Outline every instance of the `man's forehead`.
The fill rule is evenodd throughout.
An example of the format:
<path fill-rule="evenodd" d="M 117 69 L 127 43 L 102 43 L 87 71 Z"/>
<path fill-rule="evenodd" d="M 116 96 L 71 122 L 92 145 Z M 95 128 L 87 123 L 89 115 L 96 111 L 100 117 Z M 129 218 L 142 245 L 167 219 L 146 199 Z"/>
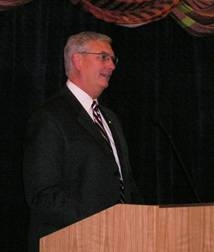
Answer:
<path fill-rule="evenodd" d="M 89 41 L 87 44 L 87 49 L 94 50 L 99 50 L 100 52 L 104 51 L 102 52 L 107 52 L 113 54 L 113 50 L 110 43 L 108 41 L 98 40 L 91 40 L 93 41 Z"/>

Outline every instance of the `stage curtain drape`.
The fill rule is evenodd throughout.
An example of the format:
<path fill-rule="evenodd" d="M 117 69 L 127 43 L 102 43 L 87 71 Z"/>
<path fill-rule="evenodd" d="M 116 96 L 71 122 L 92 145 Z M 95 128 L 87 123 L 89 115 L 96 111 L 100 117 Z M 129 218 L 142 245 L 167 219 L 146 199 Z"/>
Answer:
<path fill-rule="evenodd" d="M 96 17 L 107 22 L 112 22 L 116 24 L 125 26 L 130 27 L 135 27 L 147 24 L 161 19 L 166 17 L 167 15 L 171 15 L 186 31 L 193 35 L 200 36 L 211 34 L 214 32 L 214 0 L 171 0 L 167 1 L 157 0 L 152 1 L 126 0 L 114 0 L 116 1 L 108 0 L 70 0 L 72 3 L 77 4 L 94 15 Z"/>
<path fill-rule="evenodd" d="M 181 1 L 179 0 L 174 0 L 164 1 L 158 0 L 150 1 L 128 0 L 130 1 L 124 0 L 118 0 L 114 1 L 110 0 L 104 0 L 106 1 L 100 0 L 96 1 L 86 0 L 79 1 L 73 0 L 69 0 L 73 3 L 82 5 L 83 8 L 93 14 L 94 16 L 107 22 L 112 22 L 116 24 L 132 26 L 137 25 L 142 25 L 154 21 L 158 20 L 166 16 L 171 10 L 175 6 Z"/>
<path fill-rule="evenodd" d="M 179 24 L 191 34 L 195 35 L 200 36 L 208 34 L 213 34 L 214 32 L 214 0 L 184 0 L 179 3 L 172 11 L 171 16 L 175 18 Z"/>
<path fill-rule="evenodd" d="M 161 19 L 165 17 L 169 14 L 186 30 L 192 35 L 201 36 L 214 33 L 214 0 L 170 0 L 166 1 L 160 0 L 149 1 L 145 0 L 76 0 L 70 0 L 70 3 L 81 6 L 85 10 L 93 14 L 95 17 L 105 21 L 132 28 L 150 23 Z M 0 11 L 27 3 L 33 0 L 0 0 Z"/>
<path fill-rule="evenodd" d="M 0 11 L 7 10 L 11 8 L 13 8 L 27 3 L 33 0 L 0 0 Z"/>
<path fill-rule="evenodd" d="M 131 164 L 137 183 L 146 203 L 151 204 L 205 202 L 214 202 L 214 98 L 214 70 L 214 37 L 193 37 L 178 25 L 174 19 L 168 16 L 161 20 L 131 29 L 101 20 L 66 0 L 35 0 L 23 5 L 0 13 L 0 107 L 1 111 L 0 140 L 1 227 L 3 231 L 1 236 L 0 247 L 2 252 L 27 252 L 27 242 L 28 210 L 25 202 L 22 178 L 22 163 L 23 141 L 28 119 L 31 113 L 64 85 L 65 79 L 63 64 L 63 48 L 66 40 L 69 35 L 80 31 L 89 30 L 105 33 L 113 38 L 113 46 L 119 59 L 119 63 L 108 88 L 103 95 L 102 101 L 119 115 L 129 147 Z"/>

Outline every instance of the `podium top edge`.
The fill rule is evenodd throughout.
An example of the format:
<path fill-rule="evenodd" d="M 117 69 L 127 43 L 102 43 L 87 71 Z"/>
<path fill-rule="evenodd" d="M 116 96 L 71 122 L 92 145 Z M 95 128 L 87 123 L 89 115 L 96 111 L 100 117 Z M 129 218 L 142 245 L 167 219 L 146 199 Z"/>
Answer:
<path fill-rule="evenodd" d="M 172 208 L 189 207 L 210 207 L 214 206 L 214 202 L 212 202 L 207 203 L 187 203 L 171 204 L 166 204 L 168 203 L 164 204 L 117 204 L 114 206 L 141 206 L 150 207 L 167 208 Z"/>
<path fill-rule="evenodd" d="M 175 208 L 184 207 L 207 207 L 214 206 L 214 203 L 186 203 L 182 204 L 182 203 L 180 204 L 160 204 L 159 207 L 162 208 L 172 208 L 177 207 Z"/>

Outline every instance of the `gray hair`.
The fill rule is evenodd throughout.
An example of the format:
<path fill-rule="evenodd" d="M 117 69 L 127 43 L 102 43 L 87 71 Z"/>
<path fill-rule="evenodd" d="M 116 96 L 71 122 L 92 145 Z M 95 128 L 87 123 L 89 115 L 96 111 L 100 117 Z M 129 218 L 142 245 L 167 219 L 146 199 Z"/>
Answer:
<path fill-rule="evenodd" d="M 94 41 L 98 40 L 107 42 L 110 44 L 112 43 L 112 39 L 106 35 L 103 34 L 90 31 L 87 31 L 72 35 L 71 35 L 68 39 L 64 49 L 64 60 L 65 72 L 68 77 L 73 67 L 72 64 L 71 57 L 74 53 L 81 52 L 87 50 L 87 43 L 90 41 Z"/>

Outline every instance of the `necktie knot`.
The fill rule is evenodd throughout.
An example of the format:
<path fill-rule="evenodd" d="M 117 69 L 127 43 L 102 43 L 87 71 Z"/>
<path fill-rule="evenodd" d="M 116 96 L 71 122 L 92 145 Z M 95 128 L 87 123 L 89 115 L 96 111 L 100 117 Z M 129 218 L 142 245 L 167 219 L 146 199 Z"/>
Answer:
<path fill-rule="evenodd" d="M 98 111 L 99 110 L 99 106 L 96 100 L 94 100 L 91 106 L 93 111 Z"/>
<path fill-rule="evenodd" d="M 94 120 L 103 128 L 104 128 L 100 112 L 98 103 L 96 103 L 98 102 L 94 100 L 91 106 L 92 108 Z"/>
<path fill-rule="evenodd" d="M 97 101 L 93 101 L 92 106 L 91 104 L 93 114 L 94 122 L 98 127 L 101 134 L 109 145 L 111 145 L 110 142 L 108 135 L 104 126 L 103 123 L 101 115 Z"/>

